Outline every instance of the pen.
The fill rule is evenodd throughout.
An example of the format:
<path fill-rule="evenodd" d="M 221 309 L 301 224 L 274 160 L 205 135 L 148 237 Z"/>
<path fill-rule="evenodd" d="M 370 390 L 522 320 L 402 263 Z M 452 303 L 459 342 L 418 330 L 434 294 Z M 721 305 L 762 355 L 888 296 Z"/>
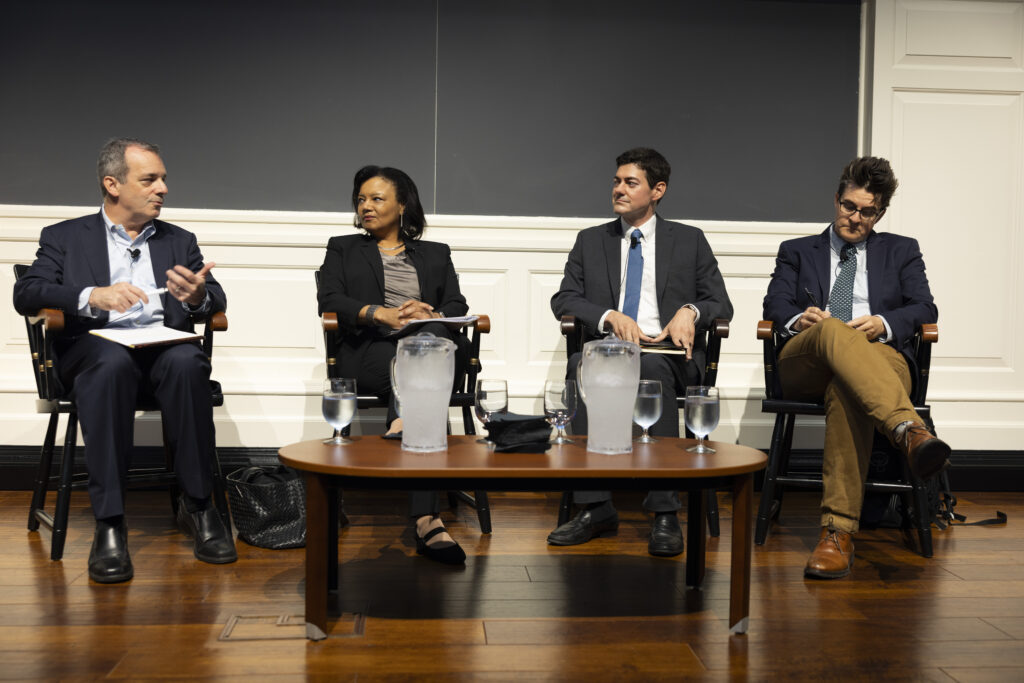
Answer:
<path fill-rule="evenodd" d="M 150 291 L 145 292 L 147 296 L 160 295 L 168 292 L 167 287 L 163 287 L 158 289 Z"/>
<path fill-rule="evenodd" d="M 807 288 L 804 289 L 805 293 L 814 307 L 820 308 L 819 303 L 813 293 Z"/>

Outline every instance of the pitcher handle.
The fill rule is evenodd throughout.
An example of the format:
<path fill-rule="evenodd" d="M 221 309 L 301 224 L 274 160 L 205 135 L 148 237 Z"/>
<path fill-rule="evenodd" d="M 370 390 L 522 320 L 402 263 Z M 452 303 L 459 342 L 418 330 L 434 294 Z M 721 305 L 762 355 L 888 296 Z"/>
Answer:
<path fill-rule="evenodd" d="M 397 357 L 392 357 L 390 365 L 390 378 L 392 391 L 395 402 L 396 413 L 400 416 L 400 395 L 398 387 L 396 364 Z"/>
<path fill-rule="evenodd" d="M 577 364 L 576 383 L 578 388 L 579 398 L 583 400 L 586 404 L 586 397 L 585 390 L 583 386 L 582 375 L 582 357 Z"/>

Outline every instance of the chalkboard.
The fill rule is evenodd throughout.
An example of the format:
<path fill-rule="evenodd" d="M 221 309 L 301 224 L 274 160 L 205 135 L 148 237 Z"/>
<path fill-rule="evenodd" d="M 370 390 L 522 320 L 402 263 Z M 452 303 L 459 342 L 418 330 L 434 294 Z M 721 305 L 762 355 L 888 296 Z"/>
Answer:
<path fill-rule="evenodd" d="M 602 0 L 519 1 L 395 0 L 385 3 L 186 1 L 155 5 L 117 0 L 93 3 L 46 0 L 4 8 L 0 27 L 0 204 L 98 205 L 95 157 L 104 140 L 115 135 L 135 135 L 161 144 L 169 173 L 170 207 L 348 211 L 352 173 L 367 162 L 399 166 L 417 181 L 427 212 L 471 215 L 608 216 L 615 155 L 633 146 L 654 146 L 672 162 L 673 172 L 661 213 L 676 217 L 728 220 L 825 220 L 839 170 L 856 153 L 860 2 L 786 2 L 770 0 L 654 0 L 632 4 Z"/>

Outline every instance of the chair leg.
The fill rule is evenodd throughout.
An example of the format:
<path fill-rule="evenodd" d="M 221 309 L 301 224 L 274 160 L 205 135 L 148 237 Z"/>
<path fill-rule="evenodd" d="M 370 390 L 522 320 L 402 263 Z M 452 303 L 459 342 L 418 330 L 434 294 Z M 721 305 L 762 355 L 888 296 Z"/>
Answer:
<path fill-rule="evenodd" d="M 56 435 L 60 413 L 52 412 L 50 417 L 40 457 L 40 461 L 35 480 L 28 521 L 28 531 L 38 531 L 39 523 L 36 512 L 45 508 L 45 501 L 50 479 Z"/>
<path fill-rule="evenodd" d="M 708 489 L 704 491 L 706 498 L 705 504 L 708 529 L 708 533 L 710 537 L 720 537 L 720 531 L 719 509 L 716 491 L 713 489 Z"/>
<path fill-rule="evenodd" d="M 779 462 L 785 438 L 786 426 L 788 416 L 777 413 L 770 446 L 767 467 L 762 488 L 755 533 L 755 543 L 762 546 L 765 542 L 774 512 L 776 497 L 776 478 L 778 474 Z"/>
<path fill-rule="evenodd" d="M 572 503 L 572 492 L 568 491 L 564 491 L 561 497 L 558 514 L 557 526 L 561 526 L 569 521 L 571 517 Z"/>
<path fill-rule="evenodd" d="M 904 480 L 910 483 L 913 488 L 911 493 L 905 497 L 904 505 L 911 504 L 913 508 L 908 508 L 911 512 L 911 519 L 917 531 L 921 555 L 926 558 L 931 558 L 933 554 L 933 546 L 931 530 L 931 518 L 929 514 L 927 485 L 921 480 L 910 472 L 908 463 L 903 458 Z"/>
<path fill-rule="evenodd" d="M 473 419 L 471 408 L 468 406 L 462 406 L 462 410 L 464 426 L 464 433 L 467 435 L 476 435 L 475 423 Z"/>
<path fill-rule="evenodd" d="M 61 466 L 61 477 L 56 500 L 56 504 L 52 527 L 51 548 L 50 560 L 57 561 L 62 559 L 67 530 L 74 464 L 74 455 L 77 439 L 77 417 L 76 413 L 69 413 Z"/>
<path fill-rule="evenodd" d="M 491 518 L 488 494 L 484 491 L 474 491 L 478 520 L 480 525 L 481 533 L 488 534 L 492 532 Z"/>

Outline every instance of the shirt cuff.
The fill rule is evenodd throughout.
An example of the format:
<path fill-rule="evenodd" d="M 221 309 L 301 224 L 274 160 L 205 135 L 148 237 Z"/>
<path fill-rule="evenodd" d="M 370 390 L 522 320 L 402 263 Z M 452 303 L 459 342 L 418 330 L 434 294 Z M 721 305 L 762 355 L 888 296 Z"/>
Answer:
<path fill-rule="evenodd" d="M 606 332 L 605 327 L 605 323 L 608 316 L 614 309 L 608 309 L 601 317 L 598 322 L 598 327 L 597 332 L 602 334 Z"/>
<path fill-rule="evenodd" d="M 878 317 L 881 319 L 885 328 L 885 333 L 878 337 L 876 341 L 883 343 L 887 343 L 892 337 L 892 332 L 890 326 L 888 322 L 884 317 L 879 315 Z"/>
<path fill-rule="evenodd" d="M 197 306 L 193 306 L 185 301 L 181 302 L 183 309 L 190 314 L 199 314 L 208 312 L 210 305 L 211 299 L 208 291 L 206 291 L 204 295 L 204 300 Z"/>
<path fill-rule="evenodd" d="M 689 303 L 684 305 L 680 308 L 687 308 L 693 311 L 695 315 L 694 322 L 695 327 L 699 323 L 700 317 L 700 310 L 694 305 Z"/>
<path fill-rule="evenodd" d="M 791 328 L 800 317 L 804 314 L 799 313 L 792 317 L 786 324 L 783 330 L 780 331 L 781 336 L 788 338 L 797 334 L 799 332 Z"/>
<path fill-rule="evenodd" d="M 77 314 L 82 317 L 87 317 L 92 318 L 96 317 L 89 303 L 89 301 L 91 294 L 95 287 L 90 286 L 83 289 L 80 294 L 78 300 L 78 307 Z"/>

